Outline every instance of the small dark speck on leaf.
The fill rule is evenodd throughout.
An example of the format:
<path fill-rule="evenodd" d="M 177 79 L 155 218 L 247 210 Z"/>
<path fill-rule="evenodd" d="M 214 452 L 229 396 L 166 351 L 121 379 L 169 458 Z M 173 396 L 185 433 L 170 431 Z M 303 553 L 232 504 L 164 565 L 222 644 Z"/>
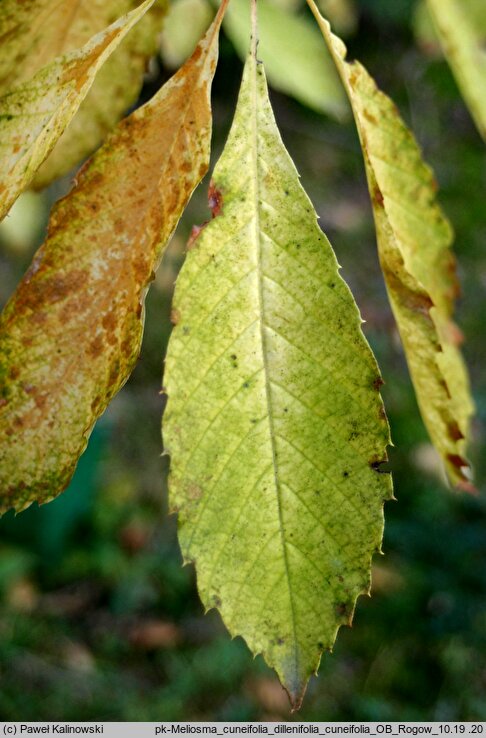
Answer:
<path fill-rule="evenodd" d="M 373 191 L 372 197 L 373 203 L 380 207 L 383 207 L 384 199 L 381 191 L 377 184 Z"/>
<path fill-rule="evenodd" d="M 389 460 L 385 459 L 383 460 L 372 460 L 369 464 L 372 469 L 378 473 L 383 474 L 391 474 L 390 470 L 386 469 L 379 468 Z"/>

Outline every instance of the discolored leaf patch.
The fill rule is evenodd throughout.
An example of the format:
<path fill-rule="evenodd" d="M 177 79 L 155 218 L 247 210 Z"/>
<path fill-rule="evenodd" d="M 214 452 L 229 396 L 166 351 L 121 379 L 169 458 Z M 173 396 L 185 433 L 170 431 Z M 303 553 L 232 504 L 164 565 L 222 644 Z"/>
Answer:
<path fill-rule="evenodd" d="M 74 190 L 53 208 L 46 242 L 38 251 L 27 274 L 6 307 L 0 319 L 0 510 L 24 508 L 34 501 L 45 502 L 59 494 L 68 483 L 94 423 L 129 376 L 139 353 L 142 334 L 144 297 L 163 250 L 193 190 L 208 168 L 211 126 L 210 89 L 217 60 L 217 39 L 225 5 L 187 63 L 147 104 L 125 119 L 79 175 Z"/>
<path fill-rule="evenodd" d="M 313 0 L 308 0 L 341 76 L 351 103 L 362 147 L 377 232 L 379 256 L 391 304 L 400 333 L 421 412 L 432 441 L 440 454 L 452 485 L 473 492 L 468 461 L 465 455 L 473 406 L 467 372 L 460 353 L 461 334 L 452 318 L 454 302 L 459 290 L 454 257 L 451 251 L 452 231 L 436 200 L 437 186 L 430 168 L 423 162 L 419 148 L 413 136 L 403 122 L 393 102 L 377 88 L 373 80 L 361 64 L 346 62 L 346 48 L 340 39 L 331 32 L 329 24 L 320 14 Z"/>
<path fill-rule="evenodd" d="M 154 0 L 147 0 L 135 10 L 118 20 L 107 29 L 96 36 L 81 49 L 60 57 L 34 75 L 31 79 L 3 95 L 0 99 L 0 218 L 4 217 L 17 197 L 31 181 L 38 169 L 76 113 L 94 80 L 96 73 L 126 34 L 150 6 Z"/>
<path fill-rule="evenodd" d="M 257 62 L 254 47 L 245 67 L 236 113 L 226 147 L 215 169 L 208 197 L 213 217 L 193 242 L 177 282 L 174 303 L 175 325 L 169 346 L 164 377 L 168 399 L 163 426 L 164 442 L 172 460 L 169 481 L 171 510 L 178 512 L 180 542 L 185 562 L 195 562 L 200 596 L 206 608 L 218 607 L 231 634 L 243 636 L 254 653 L 262 653 L 286 687 L 294 708 L 299 707 L 309 676 L 317 670 L 322 652 L 332 647 L 339 626 L 350 623 L 358 595 L 369 591 L 371 556 L 380 549 L 383 527 L 383 501 L 391 497 L 390 475 L 376 473 L 385 459 L 389 433 L 379 392 L 379 369 L 361 331 L 359 312 L 342 278 L 330 244 L 320 230 L 311 203 L 299 183 L 298 175 L 279 135 L 269 101 L 263 65 Z"/>

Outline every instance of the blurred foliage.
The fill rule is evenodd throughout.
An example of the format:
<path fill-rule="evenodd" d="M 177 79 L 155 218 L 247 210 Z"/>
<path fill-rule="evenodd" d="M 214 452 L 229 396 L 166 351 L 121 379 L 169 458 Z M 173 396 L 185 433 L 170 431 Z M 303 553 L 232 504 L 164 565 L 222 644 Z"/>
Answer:
<path fill-rule="evenodd" d="M 486 455 L 480 451 L 484 441 L 486 410 L 484 318 L 486 311 L 486 216 L 484 208 L 486 153 L 444 61 L 427 57 L 416 45 L 411 26 L 412 0 L 359 0 L 357 32 L 347 39 L 351 56 L 362 60 L 412 124 L 441 186 L 441 200 L 456 229 L 456 251 L 464 290 L 458 317 L 464 332 L 478 411 L 474 460 L 481 497 L 460 496 L 448 490 L 420 419 L 380 275 L 361 155 L 353 124 L 339 125 L 275 92 L 273 102 L 280 129 L 366 319 L 365 331 L 379 359 L 386 382 L 384 393 L 395 445 L 390 454 L 398 501 L 386 505 L 385 557 L 375 558 L 373 597 L 359 599 L 353 629 L 341 629 L 333 655 L 324 656 L 319 677 L 312 680 L 302 712 L 291 717 L 286 695 L 260 658 L 253 660 L 241 639 L 230 640 L 216 613 L 203 614 L 191 566 L 182 568 L 173 516 L 167 516 L 166 457 L 160 457 L 161 366 L 169 331 L 170 294 L 191 225 L 208 218 L 205 183 L 195 194 L 149 293 L 145 336 L 141 359 L 130 381 L 99 422 L 68 491 L 51 504 L 0 520 L 0 720 L 268 720 L 486 720 L 486 506 L 485 499 Z M 66 178 L 34 201 L 26 194 L 0 233 L 0 299 L 5 302 L 41 240 L 50 204 L 70 186 Z M 219 154 L 230 124 L 242 68 L 228 40 L 223 38 L 214 91 L 214 159 Z M 170 74 L 161 64 L 144 85 L 143 99 L 147 99 Z"/>

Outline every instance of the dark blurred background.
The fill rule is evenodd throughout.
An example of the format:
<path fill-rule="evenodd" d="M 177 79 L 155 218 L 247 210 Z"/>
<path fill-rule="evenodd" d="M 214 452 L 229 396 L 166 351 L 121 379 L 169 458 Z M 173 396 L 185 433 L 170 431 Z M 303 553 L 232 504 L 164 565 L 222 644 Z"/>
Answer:
<path fill-rule="evenodd" d="M 169 310 L 172 288 L 191 226 L 207 219 L 207 179 L 198 189 L 176 233 L 148 297 L 145 335 L 140 361 L 128 383 L 98 423 L 70 487 L 59 499 L 39 509 L 36 504 L 20 515 L 7 514 L 0 522 L 0 720 L 49 720 L 486 720 L 486 498 L 455 494 L 444 485 L 440 467 L 420 418 L 378 266 L 373 225 L 358 139 L 352 122 L 338 123 L 279 93 L 271 94 L 279 127 L 363 314 L 366 334 L 377 356 L 386 382 L 383 391 L 395 445 L 390 451 L 397 501 L 386 504 L 385 556 L 374 558 L 372 598 L 359 599 L 353 628 L 341 629 L 333 654 L 324 656 L 318 678 L 312 678 L 302 712 L 291 716 L 286 695 L 260 657 L 254 660 L 241 638 L 230 639 L 216 612 L 203 615 L 192 567 L 182 568 L 174 517 L 167 514 L 166 459 L 160 455 L 161 378 L 163 357 L 170 331 Z M 358 57 L 399 106 L 406 121 L 411 124 L 440 184 L 440 200 L 453 223 L 463 294 L 458 309 L 478 412 L 473 453 L 478 487 L 484 490 L 486 463 L 483 452 L 486 391 L 484 327 L 486 320 L 486 150 L 463 103 L 448 66 L 417 26 L 414 0 L 359 0 L 351 10 L 346 39 L 351 57 Z M 69 177 L 42 194 L 26 193 L 0 230 L 1 300 L 8 298 L 42 239 L 50 204 L 69 187 Z M 231 123 L 242 67 L 229 40 L 224 36 L 214 87 L 214 156 L 219 155 Z M 161 59 L 148 76 L 142 99 L 146 100 L 171 73 Z"/>

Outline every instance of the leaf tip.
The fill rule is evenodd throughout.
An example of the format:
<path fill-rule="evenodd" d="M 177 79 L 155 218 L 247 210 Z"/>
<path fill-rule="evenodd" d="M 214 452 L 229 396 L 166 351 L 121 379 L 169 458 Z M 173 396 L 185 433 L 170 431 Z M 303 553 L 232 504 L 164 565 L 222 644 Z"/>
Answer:
<path fill-rule="evenodd" d="M 291 687 L 283 685 L 289 699 L 291 707 L 291 713 L 293 714 L 301 709 L 306 690 L 307 689 L 308 679 L 307 679 L 302 683 Z"/>

